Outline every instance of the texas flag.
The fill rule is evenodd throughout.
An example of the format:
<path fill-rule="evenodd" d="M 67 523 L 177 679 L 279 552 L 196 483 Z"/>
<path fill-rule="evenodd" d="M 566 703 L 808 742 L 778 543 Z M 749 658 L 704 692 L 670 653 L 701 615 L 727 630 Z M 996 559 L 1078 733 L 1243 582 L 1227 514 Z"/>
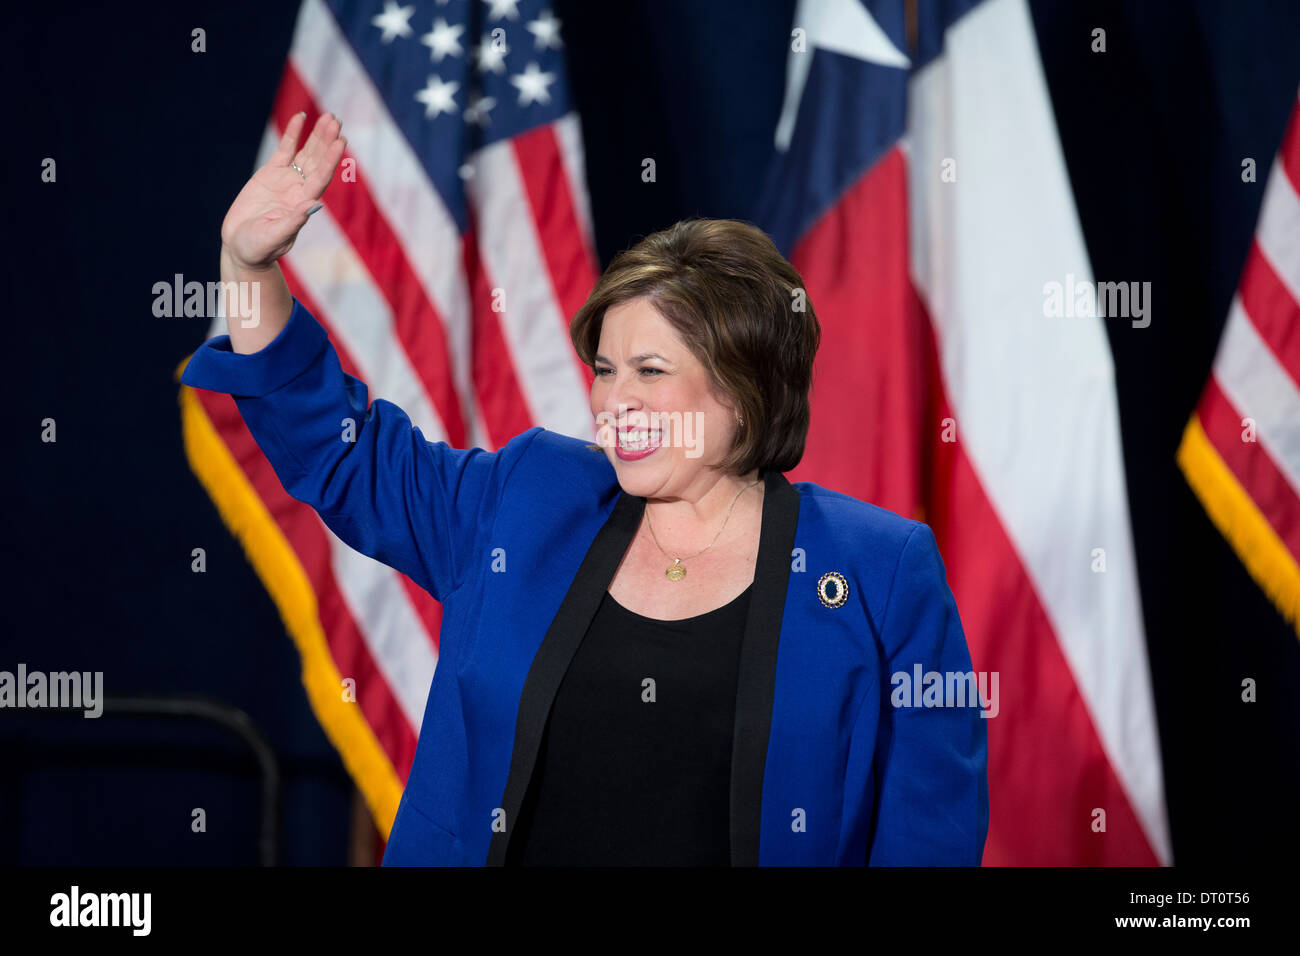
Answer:
<path fill-rule="evenodd" d="M 1049 288 L 1086 287 L 1092 276 L 1025 0 L 800 0 L 793 23 L 784 108 L 776 134 L 777 155 L 755 218 L 800 271 L 822 324 L 808 452 L 792 479 L 809 479 L 930 523 L 938 538 L 977 671 L 998 674 L 999 712 L 989 720 L 990 827 L 983 861 L 990 865 L 1151 865 L 1172 863 L 1158 740 L 1127 500 L 1112 359 L 1103 320 L 1090 310 L 1064 317 L 1048 306 Z"/>

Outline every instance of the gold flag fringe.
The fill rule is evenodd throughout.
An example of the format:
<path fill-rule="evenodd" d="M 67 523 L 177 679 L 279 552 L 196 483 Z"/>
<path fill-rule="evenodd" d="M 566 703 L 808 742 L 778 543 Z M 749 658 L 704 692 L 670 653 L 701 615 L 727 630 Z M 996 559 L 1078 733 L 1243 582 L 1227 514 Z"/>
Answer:
<path fill-rule="evenodd" d="M 390 759 L 363 716 L 359 704 L 344 699 L 342 678 L 331 655 L 319 617 L 316 596 L 303 567 L 289 543 L 225 445 L 191 387 L 180 384 L 179 399 L 184 447 L 191 468 L 210 496 L 227 528 L 234 534 L 273 601 L 300 654 L 303 682 L 313 711 L 362 794 L 379 831 L 388 839 L 403 789 Z M 175 376 L 178 382 L 188 357 L 178 365 Z"/>

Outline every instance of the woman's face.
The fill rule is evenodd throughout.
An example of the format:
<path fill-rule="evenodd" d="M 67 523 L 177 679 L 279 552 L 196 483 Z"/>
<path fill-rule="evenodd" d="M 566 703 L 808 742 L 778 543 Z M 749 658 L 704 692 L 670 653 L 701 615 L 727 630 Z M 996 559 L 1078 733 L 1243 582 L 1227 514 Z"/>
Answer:
<path fill-rule="evenodd" d="M 594 365 L 591 404 L 600 443 L 611 460 L 623 491 L 639 497 L 694 499 L 709 489 L 719 475 L 714 469 L 731 448 L 737 426 L 735 409 L 714 387 L 704 367 L 646 296 L 611 306 L 604 315 Z"/>

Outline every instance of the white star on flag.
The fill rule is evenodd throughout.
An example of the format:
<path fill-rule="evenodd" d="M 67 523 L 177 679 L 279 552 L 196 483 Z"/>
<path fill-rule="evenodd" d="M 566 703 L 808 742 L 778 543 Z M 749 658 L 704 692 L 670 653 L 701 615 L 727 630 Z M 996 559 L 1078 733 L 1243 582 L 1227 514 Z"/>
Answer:
<path fill-rule="evenodd" d="M 409 21 L 415 10 L 414 6 L 399 7 L 395 0 L 386 0 L 384 12 L 371 19 L 372 25 L 382 29 L 381 42 L 388 44 L 396 37 L 409 37 L 412 32 Z"/>
<path fill-rule="evenodd" d="M 429 75 L 426 87 L 415 94 L 415 98 L 426 106 L 425 118 L 434 118 L 442 112 L 453 113 L 458 109 L 454 101 L 454 94 L 459 87 L 459 82 L 444 82 L 435 75 Z"/>
<path fill-rule="evenodd" d="M 488 16 L 489 20 L 496 20 L 504 17 L 513 20 L 518 19 L 519 15 L 517 5 L 521 0 L 484 0 L 489 6 Z"/>
<path fill-rule="evenodd" d="M 520 90 L 519 106 L 526 106 L 533 102 L 547 103 L 551 100 L 547 86 L 556 79 L 556 74 L 549 72 L 540 72 L 536 62 L 530 62 L 527 66 L 524 73 L 516 75 L 510 78 L 510 82 Z"/>
<path fill-rule="evenodd" d="M 502 41 L 500 50 L 495 41 L 489 34 L 484 34 L 481 43 L 473 49 L 479 72 L 503 73 L 505 69 L 504 62 L 504 57 L 508 52 L 508 46 Z"/>
<path fill-rule="evenodd" d="M 538 19 L 530 22 L 526 25 L 526 29 L 536 35 L 535 48 L 541 49 L 548 48 L 560 49 L 562 45 L 559 35 L 561 21 L 554 17 L 552 11 L 548 9 L 543 11 Z"/>
<path fill-rule="evenodd" d="M 444 18 L 438 18 L 434 23 L 431 31 L 421 37 L 420 42 L 430 47 L 432 62 L 440 62 L 448 54 L 461 55 L 463 51 L 458 40 L 459 35 L 465 30 L 463 25 L 450 26 Z"/>
<path fill-rule="evenodd" d="M 799 0 L 794 19 L 795 27 L 804 29 L 807 48 L 804 52 L 789 51 L 786 95 L 775 138 L 777 148 L 783 152 L 788 149 L 815 48 L 819 48 L 889 67 L 907 68 L 911 65 L 908 57 L 896 48 L 890 38 L 858 0 Z"/>

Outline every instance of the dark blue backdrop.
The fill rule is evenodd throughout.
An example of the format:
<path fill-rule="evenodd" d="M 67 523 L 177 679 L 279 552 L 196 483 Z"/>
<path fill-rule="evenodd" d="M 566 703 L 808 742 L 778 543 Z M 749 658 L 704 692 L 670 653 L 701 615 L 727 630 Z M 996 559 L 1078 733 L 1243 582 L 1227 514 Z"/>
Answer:
<path fill-rule="evenodd" d="M 103 670 L 107 692 L 208 694 L 244 709 L 277 749 L 285 776 L 282 859 L 296 865 L 345 862 L 352 786 L 306 704 L 295 653 L 266 594 L 184 461 L 172 369 L 204 337 L 207 320 L 152 317 L 153 282 L 214 272 L 221 215 L 249 173 L 290 38 L 296 3 L 209 2 L 29 7 L 6 29 L 2 69 L 7 102 L 4 274 L 12 406 L 7 409 L 1 669 Z M 1158 707 L 1175 852 L 1179 862 L 1253 862 L 1280 843 L 1299 844 L 1300 645 L 1207 520 L 1173 462 L 1179 436 L 1203 383 L 1254 224 L 1266 171 L 1300 81 L 1300 11 L 1282 3 L 1166 3 L 1031 4 L 1095 273 L 1153 282 L 1154 322 L 1144 331 L 1111 322 L 1135 536 Z M 624 0 L 618 4 L 557 0 L 585 135 L 601 263 L 636 238 L 688 215 L 749 217 L 780 107 L 792 0 Z M 0 863 L 255 862 L 257 766 L 229 734 L 192 722 L 115 718 L 96 721 L 0 710 Z M 1262 182 L 1242 184 L 1240 160 L 1256 157 Z M 1259 703 L 1240 703 L 1240 680 L 1259 680 Z M 1107 28 L 1109 52 L 1090 53 L 1090 31 Z M 641 158 L 656 157 L 658 183 L 640 182 Z M 208 833 L 190 833 L 192 808 L 207 809 Z M 190 53 L 190 29 L 207 30 L 208 52 Z M 57 184 L 39 181 L 44 157 L 57 159 Z M 58 443 L 40 442 L 40 421 L 57 420 Z M 190 572 L 192 548 L 207 549 L 207 573 Z"/>

